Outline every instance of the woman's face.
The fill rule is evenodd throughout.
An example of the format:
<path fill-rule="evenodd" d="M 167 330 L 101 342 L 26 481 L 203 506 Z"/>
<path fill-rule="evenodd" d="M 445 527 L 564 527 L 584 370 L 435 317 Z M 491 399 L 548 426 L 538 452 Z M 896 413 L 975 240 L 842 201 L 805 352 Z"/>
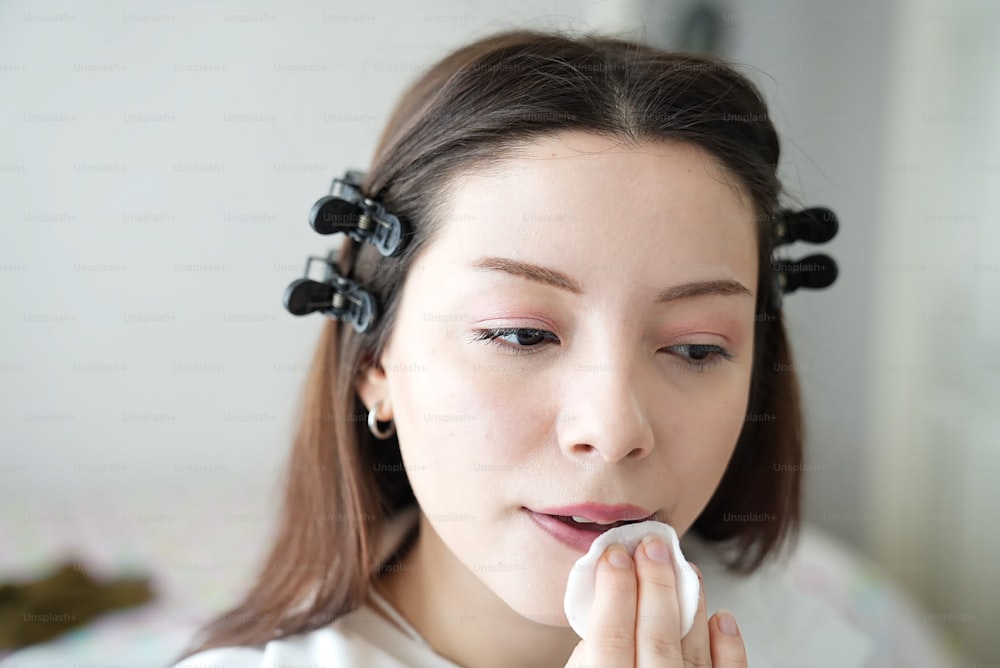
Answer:
<path fill-rule="evenodd" d="M 396 326 L 381 358 L 382 370 L 367 370 L 357 386 L 367 406 L 383 400 L 380 420 L 392 413 L 408 477 L 424 516 L 421 540 L 440 541 L 451 560 L 441 571 L 463 566 L 519 614 L 544 624 L 566 625 L 561 602 L 570 568 L 583 553 L 546 533 L 527 512 L 579 503 L 632 504 L 654 513 L 684 535 L 715 491 L 744 423 L 751 377 L 757 265 L 755 223 L 749 196 L 702 150 L 686 144 L 658 143 L 631 150 L 601 136 L 573 131 L 538 140 L 500 169 L 459 178 L 451 184 L 449 206 L 440 235 L 416 258 L 403 290 Z"/>

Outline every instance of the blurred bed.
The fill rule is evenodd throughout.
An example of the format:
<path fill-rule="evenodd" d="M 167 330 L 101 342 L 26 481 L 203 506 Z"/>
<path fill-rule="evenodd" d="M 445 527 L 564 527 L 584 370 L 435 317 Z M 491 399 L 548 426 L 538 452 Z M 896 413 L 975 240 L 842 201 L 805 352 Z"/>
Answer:
<path fill-rule="evenodd" d="M 5 581 L 42 577 L 63 562 L 74 561 L 99 578 L 149 575 L 155 596 L 149 603 L 106 614 L 60 637 L 1 656 L 4 667 L 35 668 L 89 664 L 135 667 L 168 666 L 187 645 L 198 626 L 236 600 L 245 587 L 271 538 L 274 499 L 269 502 L 258 487 L 220 491 L 206 487 L 181 495 L 134 497 L 127 503 L 91 498 L 5 506 L 0 513 L 0 576 Z M 925 622 L 926 614 L 865 561 L 817 528 L 805 526 L 787 575 L 800 590 L 824 599 L 872 635 L 879 653 L 873 666 L 905 666 L 909 668 L 942 668 L 963 662 L 955 646 Z"/>
<path fill-rule="evenodd" d="M 5 582 L 44 577 L 63 562 L 77 563 L 96 579 L 149 576 L 154 598 L 146 604 L 107 613 L 46 643 L 29 646 L 6 656 L 3 666 L 65 666 L 81 664 L 128 666 L 167 666 L 184 649 L 199 625 L 237 599 L 269 541 L 272 518 L 260 489 L 211 491 L 206 487 L 179 493 L 131 497 L 127 504 L 111 499 L 88 498 L 5 506 L 0 513 L 0 576 Z"/>

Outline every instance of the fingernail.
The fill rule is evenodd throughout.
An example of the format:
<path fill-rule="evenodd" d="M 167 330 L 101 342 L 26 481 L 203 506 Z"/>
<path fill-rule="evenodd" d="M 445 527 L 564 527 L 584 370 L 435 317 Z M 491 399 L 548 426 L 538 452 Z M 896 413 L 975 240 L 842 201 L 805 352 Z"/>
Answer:
<path fill-rule="evenodd" d="M 614 566 L 621 569 L 630 569 L 631 559 L 627 551 L 620 545 L 614 545 L 608 548 L 608 561 Z"/>
<path fill-rule="evenodd" d="M 663 563 L 671 563 L 671 551 L 667 545 L 659 538 L 653 534 L 649 534 L 644 537 L 642 541 L 646 555 L 652 560 Z"/>
<path fill-rule="evenodd" d="M 703 582 L 703 577 L 699 567 L 692 562 L 688 561 L 688 563 L 691 567 L 696 573 L 700 582 Z"/>
<path fill-rule="evenodd" d="M 739 634 L 738 628 L 732 613 L 727 609 L 720 609 L 718 612 L 718 622 L 720 630 L 724 633 L 731 636 L 735 636 Z"/>

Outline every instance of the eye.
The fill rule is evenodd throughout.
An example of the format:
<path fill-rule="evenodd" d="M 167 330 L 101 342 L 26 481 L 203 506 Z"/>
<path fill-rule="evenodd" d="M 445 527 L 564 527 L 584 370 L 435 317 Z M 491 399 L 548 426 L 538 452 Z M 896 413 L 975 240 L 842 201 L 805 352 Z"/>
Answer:
<path fill-rule="evenodd" d="M 476 330 L 474 341 L 485 341 L 489 344 L 502 348 L 516 354 L 533 354 L 525 349 L 538 347 L 538 344 L 547 339 L 558 341 L 553 334 L 544 330 L 525 328 L 501 328 L 497 329 Z M 503 338 L 513 336 L 516 342 L 508 341 Z"/>
<path fill-rule="evenodd" d="M 667 350 L 680 354 L 681 358 L 685 363 L 684 367 L 688 370 L 699 372 L 706 371 L 719 363 L 723 359 L 729 361 L 733 359 L 733 355 L 723 348 L 712 344 L 682 344 L 668 347 Z"/>

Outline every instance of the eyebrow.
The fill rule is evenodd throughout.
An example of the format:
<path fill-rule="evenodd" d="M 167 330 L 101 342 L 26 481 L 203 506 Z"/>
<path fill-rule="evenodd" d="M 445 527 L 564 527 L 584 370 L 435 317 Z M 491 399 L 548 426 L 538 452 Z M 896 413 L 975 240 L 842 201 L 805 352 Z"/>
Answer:
<path fill-rule="evenodd" d="M 482 257 L 471 264 L 472 268 L 481 271 L 498 271 L 555 287 L 581 296 L 585 292 L 579 282 L 557 270 L 509 258 L 495 257 Z M 716 279 L 690 282 L 676 285 L 660 291 L 654 300 L 656 304 L 672 302 L 676 300 L 710 295 L 735 296 L 753 296 L 752 292 L 740 282 L 730 279 Z"/>

